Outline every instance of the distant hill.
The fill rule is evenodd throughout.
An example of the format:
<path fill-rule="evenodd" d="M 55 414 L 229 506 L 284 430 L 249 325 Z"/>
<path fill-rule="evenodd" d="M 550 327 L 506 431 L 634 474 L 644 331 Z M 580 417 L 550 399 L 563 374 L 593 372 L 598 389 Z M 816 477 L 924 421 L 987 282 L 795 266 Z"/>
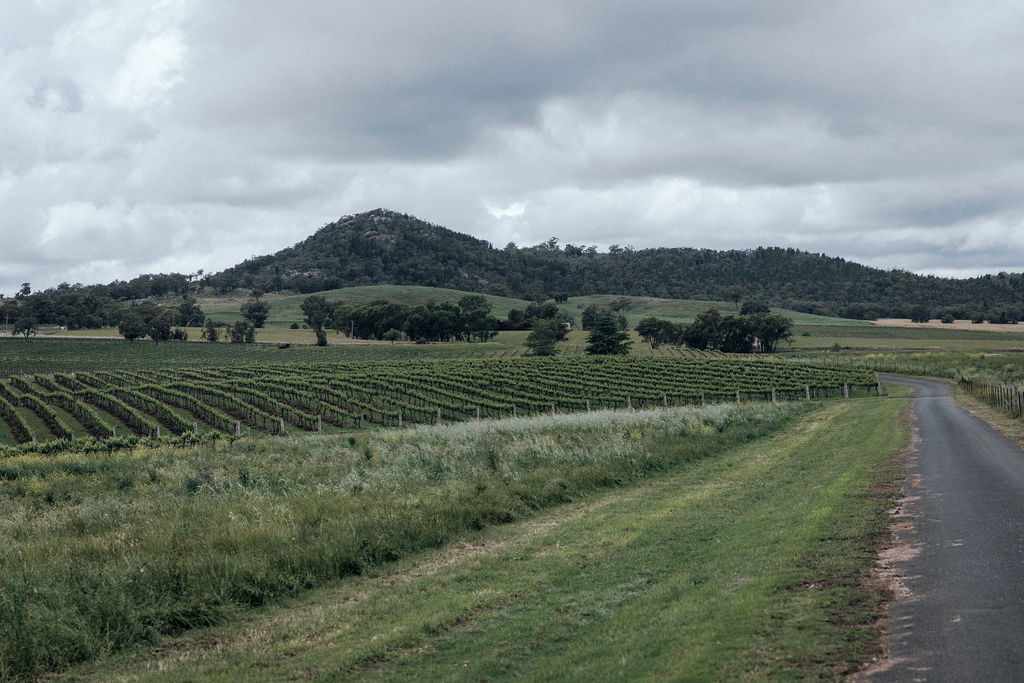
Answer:
<path fill-rule="evenodd" d="M 1008 308 L 1017 318 L 1024 317 L 1024 276 L 1017 274 L 954 279 L 872 268 L 839 258 L 796 250 L 770 247 L 724 251 L 688 248 L 614 249 L 605 254 L 583 245 L 559 245 L 556 239 L 537 246 L 496 248 L 487 242 L 398 212 L 380 209 L 341 218 L 300 243 L 272 255 L 255 258 L 207 278 L 204 283 L 224 293 L 243 287 L 272 291 L 293 290 L 307 293 L 360 285 L 390 284 L 438 287 L 526 299 L 604 294 L 616 294 L 673 299 L 756 299 L 801 311 L 858 318 L 909 317 L 915 304 L 929 308 L 932 315 L 949 308 L 957 319 Z"/>

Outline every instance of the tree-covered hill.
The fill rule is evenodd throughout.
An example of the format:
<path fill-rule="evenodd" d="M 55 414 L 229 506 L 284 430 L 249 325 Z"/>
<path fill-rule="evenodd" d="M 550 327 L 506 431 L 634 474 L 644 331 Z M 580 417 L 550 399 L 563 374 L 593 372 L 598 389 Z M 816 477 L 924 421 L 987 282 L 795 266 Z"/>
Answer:
<path fill-rule="evenodd" d="M 441 287 L 528 299 L 597 294 L 614 294 L 682 299 L 754 299 L 804 311 L 861 318 L 889 316 L 912 317 L 915 307 L 925 307 L 932 316 L 949 309 L 957 318 L 986 316 L 992 318 L 1004 312 L 1019 320 L 1024 312 L 1024 275 L 1004 274 L 966 279 L 953 279 L 872 268 L 842 259 L 798 250 L 769 247 L 727 251 L 687 248 L 634 249 L 614 246 L 606 253 L 588 245 L 560 244 L 555 238 L 536 246 L 495 248 L 487 242 L 399 213 L 380 209 L 341 218 L 304 241 L 275 254 L 256 258 L 207 278 L 206 283 L 223 292 L 241 288 L 314 292 L 348 286 L 384 283 Z"/>

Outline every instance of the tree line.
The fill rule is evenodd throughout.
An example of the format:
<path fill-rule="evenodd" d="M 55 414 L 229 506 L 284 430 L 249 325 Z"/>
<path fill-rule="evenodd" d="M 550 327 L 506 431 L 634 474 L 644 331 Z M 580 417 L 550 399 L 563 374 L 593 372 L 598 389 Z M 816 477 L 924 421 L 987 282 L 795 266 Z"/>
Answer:
<path fill-rule="evenodd" d="M 650 316 L 638 322 L 636 332 L 654 348 L 663 344 L 687 347 L 700 350 L 715 350 L 727 353 L 775 352 L 780 342 L 789 341 L 792 337 L 793 321 L 787 317 L 761 310 L 735 315 L 723 315 L 716 309 L 710 309 L 698 315 L 691 324 L 680 324 Z"/>
<path fill-rule="evenodd" d="M 326 331 L 332 329 L 351 338 L 396 341 L 407 339 L 418 343 L 463 341 L 468 342 L 482 342 L 492 340 L 499 330 L 500 321 L 492 315 L 492 305 L 486 297 L 479 295 L 464 296 L 456 303 L 431 303 L 415 306 L 382 300 L 361 304 L 341 302 L 332 303 L 320 295 L 312 295 L 304 300 L 302 306 L 305 322 L 315 332 L 318 345 L 327 345 Z"/>

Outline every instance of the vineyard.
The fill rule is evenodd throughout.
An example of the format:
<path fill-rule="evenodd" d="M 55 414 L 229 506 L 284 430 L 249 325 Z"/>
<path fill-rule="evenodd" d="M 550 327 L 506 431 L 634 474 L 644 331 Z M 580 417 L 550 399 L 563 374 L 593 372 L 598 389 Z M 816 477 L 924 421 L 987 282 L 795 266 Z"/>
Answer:
<path fill-rule="evenodd" d="M 455 361 L 414 361 L 244 365 L 213 368 L 100 371 L 10 376 L 0 381 L 0 445 L 50 442 L 50 450 L 74 447 L 75 440 L 88 438 L 105 444 L 126 438 L 190 437 L 205 434 L 271 434 L 325 432 L 537 414 L 688 405 L 719 402 L 803 400 L 872 395 L 878 391 L 875 373 L 861 368 L 824 367 L 768 360 L 709 357 L 595 359 L 582 357 L 553 358 L 466 359 Z"/>

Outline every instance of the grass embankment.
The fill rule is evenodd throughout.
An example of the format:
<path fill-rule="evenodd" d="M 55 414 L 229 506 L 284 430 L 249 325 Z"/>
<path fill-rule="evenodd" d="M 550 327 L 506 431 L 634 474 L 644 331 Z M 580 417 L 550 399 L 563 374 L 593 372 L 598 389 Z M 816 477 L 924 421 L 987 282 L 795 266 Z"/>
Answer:
<path fill-rule="evenodd" d="M 547 417 L 371 433 L 346 439 L 322 437 L 244 441 L 216 448 L 164 449 L 94 456 L 11 457 L 0 464 L 0 678 L 38 674 L 187 629 L 217 623 L 237 612 L 307 590 L 332 579 L 359 574 L 419 550 L 439 546 L 470 530 L 523 518 L 541 509 L 599 489 L 622 485 L 717 453 L 777 429 L 807 406 L 770 404 Z"/>
<path fill-rule="evenodd" d="M 624 489 L 585 498 L 523 521 L 462 536 L 463 542 L 406 558 L 217 627 L 166 640 L 159 649 L 140 649 L 70 673 L 74 680 L 282 680 L 286 679 L 371 680 L 490 680 L 516 678 L 534 680 L 834 678 L 877 653 L 879 642 L 875 623 L 884 595 L 865 582 L 888 524 L 887 511 L 902 469 L 894 457 L 908 440 L 908 428 L 899 418 L 906 401 L 868 399 L 829 405 L 803 417 L 774 436 L 734 448 L 714 458 L 694 459 L 692 427 L 680 439 L 670 422 L 640 438 L 646 452 L 688 465 Z M 622 422 L 613 432 L 630 443 L 633 428 Z M 553 478 L 547 488 L 564 488 Z"/>

